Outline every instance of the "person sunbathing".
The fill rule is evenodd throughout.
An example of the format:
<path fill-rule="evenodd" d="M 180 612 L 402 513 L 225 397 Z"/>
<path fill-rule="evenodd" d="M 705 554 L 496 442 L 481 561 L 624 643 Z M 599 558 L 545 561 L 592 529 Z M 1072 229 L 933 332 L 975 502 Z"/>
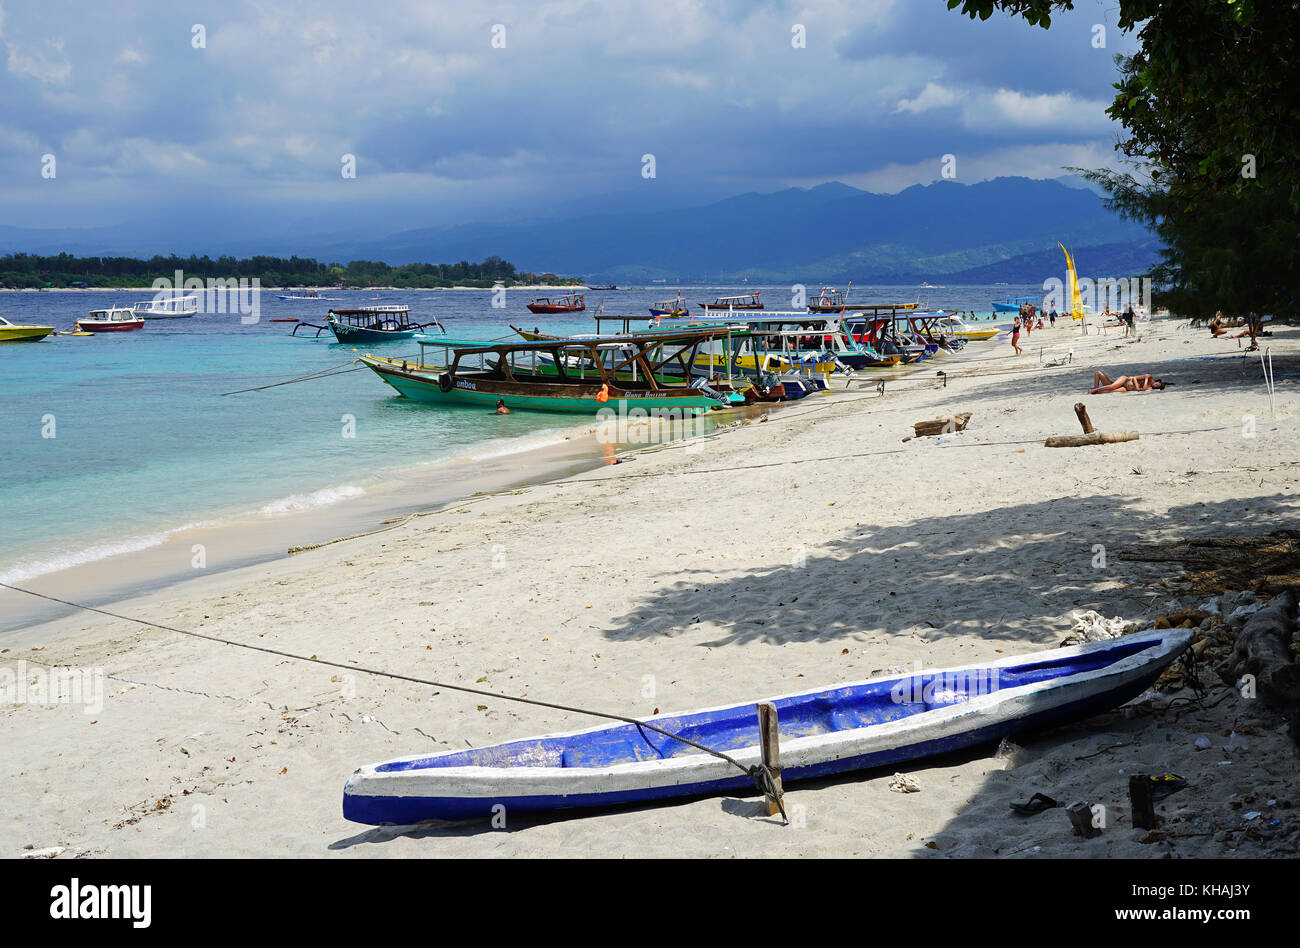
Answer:
<path fill-rule="evenodd" d="M 1160 379 L 1154 377 L 1150 374 L 1144 374 L 1132 376 L 1121 376 L 1113 381 L 1105 374 L 1099 370 L 1094 373 L 1094 386 L 1088 394 L 1100 394 L 1116 392 L 1139 392 L 1157 390 L 1163 390 L 1166 384 Z"/>
<path fill-rule="evenodd" d="M 1215 316 L 1209 325 L 1209 329 L 1213 336 L 1217 337 L 1226 334 L 1227 330 L 1221 326 L 1224 317 L 1222 310 L 1216 312 Z"/>

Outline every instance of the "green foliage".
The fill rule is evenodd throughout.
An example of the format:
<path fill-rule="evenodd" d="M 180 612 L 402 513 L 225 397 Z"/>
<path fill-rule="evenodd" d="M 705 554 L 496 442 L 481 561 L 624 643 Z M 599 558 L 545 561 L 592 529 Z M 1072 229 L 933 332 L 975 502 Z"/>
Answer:
<path fill-rule="evenodd" d="M 173 279 L 179 269 L 186 279 L 258 279 L 264 287 L 295 285 L 393 286 L 403 288 L 429 288 L 459 285 L 490 287 L 498 281 L 510 285 L 534 280 L 533 274 L 520 274 L 514 265 L 494 255 L 480 263 L 460 262 L 453 264 L 413 263 L 395 267 L 379 261 L 352 261 L 345 266 L 337 263 L 323 263 L 310 258 L 255 256 L 247 259 L 198 257 L 155 256 L 147 260 L 125 257 L 76 257 L 64 252 L 55 256 L 41 256 L 18 253 L 0 257 L 0 284 L 16 288 L 65 287 L 81 281 L 93 287 L 150 287 L 155 279 Z"/>
<path fill-rule="evenodd" d="M 1132 57 L 1119 57 L 1120 79 L 1108 114 L 1124 126 L 1128 136 L 1116 146 L 1135 166 L 1136 174 L 1096 172 L 1091 177 L 1108 188 L 1113 209 L 1149 223 L 1167 245 L 1164 262 L 1154 273 L 1165 285 L 1160 301 L 1187 315 L 1256 310 L 1294 317 L 1300 314 L 1297 290 L 1297 256 L 1300 252 L 1300 97 L 1293 88 L 1300 23 L 1300 0 L 1119 0 L 1119 28 L 1136 32 L 1141 46 Z M 1072 10 L 1071 0 L 948 0 L 948 7 L 983 20 L 998 10 L 1047 28 L 1053 9 Z"/>

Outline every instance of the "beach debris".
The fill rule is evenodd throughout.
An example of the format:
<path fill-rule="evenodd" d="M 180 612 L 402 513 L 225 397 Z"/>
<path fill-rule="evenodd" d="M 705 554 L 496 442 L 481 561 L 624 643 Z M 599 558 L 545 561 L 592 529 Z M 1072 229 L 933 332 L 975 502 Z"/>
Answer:
<path fill-rule="evenodd" d="M 57 857 L 65 851 L 65 847 L 56 847 L 37 849 L 29 849 L 22 854 L 21 858 L 26 859 L 52 859 Z"/>
<path fill-rule="evenodd" d="M 1290 649 L 1292 639 L 1296 632 L 1297 602 L 1295 594 L 1289 590 L 1278 595 L 1265 607 L 1254 613 L 1236 635 L 1235 646 L 1230 661 L 1233 680 L 1249 674 L 1256 683 L 1259 695 L 1269 705 L 1282 708 L 1294 715 L 1300 711 L 1300 664 L 1296 663 Z M 1293 729 L 1292 737 L 1300 743 L 1300 733 Z"/>
<path fill-rule="evenodd" d="M 1249 748 L 1249 742 L 1234 730 L 1229 735 L 1228 743 L 1222 748 L 1226 751 L 1230 752 L 1240 750 L 1245 750 Z"/>
<path fill-rule="evenodd" d="M 1016 767 L 1023 752 L 1022 748 L 1007 737 L 1002 737 L 994 756 L 996 760 L 1003 762 L 1007 771 Z"/>
<path fill-rule="evenodd" d="M 1093 445 L 1118 443 L 1139 440 L 1140 436 L 1135 430 L 1117 433 L 1093 432 L 1089 434 L 1048 437 L 1045 442 L 1045 446 L 1051 448 L 1076 447 Z"/>
<path fill-rule="evenodd" d="M 1213 617 L 1212 613 L 1203 610 L 1187 608 L 1160 615 L 1154 622 L 1152 628 L 1160 629 L 1173 628 L 1196 628 L 1204 621 Z"/>
<path fill-rule="evenodd" d="M 1069 805 L 1065 809 L 1066 814 L 1074 830 L 1075 835 L 1079 835 L 1085 838 L 1091 838 L 1100 834 L 1101 830 L 1096 824 L 1091 804 L 1085 801 L 1080 801 Z"/>
<path fill-rule="evenodd" d="M 912 775 L 900 773 L 895 773 L 891 779 L 888 788 L 891 792 L 906 793 L 913 793 L 921 791 L 921 787 L 917 779 Z"/>
<path fill-rule="evenodd" d="M 1011 802 L 1010 807 L 1015 813 L 1025 816 L 1031 816 L 1062 805 L 1055 800 L 1041 793 L 1036 792 L 1026 803 Z"/>
<path fill-rule="evenodd" d="M 967 411 L 954 416 L 913 423 L 914 437 L 923 437 L 964 431 L 973 415 Z"/>
<path fill-rule="evenodd" d="M 1071 613 L 1070 618 L 1072 625 L 1071 631 L 1060 643 L 1061 647 L 1117 638 L 1138 629 L 1138 623 L 1116 616 L 1108 619 L 1093 610 L 1076 610 Z"/>
<path fill-rule="evenodd" d="M 1209 750 L 1212 746 L 1212 741 L 1208 738 L 1203 736 L 1196 739 L 1193 746 L 1198 750 Z"/>

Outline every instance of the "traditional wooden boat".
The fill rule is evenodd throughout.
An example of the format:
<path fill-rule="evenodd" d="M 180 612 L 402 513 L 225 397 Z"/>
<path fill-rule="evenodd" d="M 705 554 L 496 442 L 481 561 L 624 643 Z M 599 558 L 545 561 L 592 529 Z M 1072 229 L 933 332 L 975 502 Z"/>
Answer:
<path fill-rule="evenodd" d="M 338 342 L 349 344 L 371 344 L 410 339 L 429 326 L 434 326 L 445 334 L 445 330 L 435 317 L 431 323 L 422 324 L 411 322 L 409 305 L 391 304 L 344 310 L 329 310 L 326 319 L 326 327 L 300 321 L 291 334 L 296 336 L 298 329 L 305 327 L 317 329 L 316 338 L 327 329 L 333 331 Z"/>
<path fill-rule="evenodd" d="M 761 310 L 765 308 L 760 299 L 761 291 L 755 291 L 754 293 L 738 296 L 716 298 L 714 302 L 696 304 L 706 310 Z"/>
<path fill-rule="evenodd" d="M 887 311 L 892 314 L 917 310 L 920 305 L 919 301 L 902 303 L 849 303 L 847 291 L 843 293 L 832 287 L 823 287 L 817 297 L 806 305 L 809 313 L 833 313 L 860 312 L 883 313 Z"/>
<path fill-rule="evenodd" d="M 604 409 L 626 409 L 691 411 L 725 407 L 731 399 L 708 389 L 692 373 L 700 349 L 728 331 L 715 329 L 689 333 L 649 333 L 609 337 L 594 336 L 511 344 L 476 344 L 452 341 L 420 341 L 420 360 L 360 356 L 359 360 L 399 393 L 415 401 L 492 407 L 503 401 L 507 408 L 593 414 Z M 440 350 L 440 360 L 430 361 L 428 349 Z"/>
<path fill-rule="evenodd" d="M 689 307 L 679 293 L 676 298 L 655 303 L 649 307 L 650 316 L 657 319 L 666 317 L 673 318 L 690 316 Z"/>
<path fill-rule="evenodd" d="M 32 342 L 41 340 L 54 332 L 54 327 L 48 326 L 24 325 L 15 324 L 0 316 L 0 342 Z"/>
<path fill-rule="evenodd" d="M 145 324 L 144 318 L 136 314 L 130 309 L 122 307 L 104 309 L 91 311 L 89 317 L 77 320 L 76 325 L 77 330 L 95 333 L 99 333 L 134 330 L 142 328 Z"/>
<path fill-rule="evenodd" d="M 191 318 L 199 312 L 199 300 L 197 294 L 187 294 L 181 295 L 174 292 L 169 294 L 163 291 L 150 300 L 135 303 L 131 309 L 136 315 L 148 320 Z"/>
<path fill-rule="evenodd" d="M 616 285 L 592 285 L 587 288 L 593 291 L 616 291 L 620 288 Z"/>
<path fill-rule="evenodd" d="M 527 304 L 527 308 L 534 314 L 559 314 L 584 311 L 586 307 L 583 294 L 570 294 L 557 298 L 538 298 Z"/>
<path fill-rule="evenodd" d="M 1003 738 L 1053 727 L 1109 710 L 1141 694 L 1189 646 L 1190 630 L 1167 629 L 943 670 L 840 684 L 767 699 L 777 707 L 783 783 L 886 766 L 994 743 Z M 499 804 L 509 813 L 615 805 L 708 794 L 754 791 L 754 781 L 732 764 L 638 724 L 619 723 L 476 748 L 412 756 L 359 768 L 346 783 L 343 796 L 343 817 L 356 822 L 378 825 L 488 817 Z M 747 768 L 761 763 L 754 701 L 649 718 L 646 723 L 727 754 Z"/>

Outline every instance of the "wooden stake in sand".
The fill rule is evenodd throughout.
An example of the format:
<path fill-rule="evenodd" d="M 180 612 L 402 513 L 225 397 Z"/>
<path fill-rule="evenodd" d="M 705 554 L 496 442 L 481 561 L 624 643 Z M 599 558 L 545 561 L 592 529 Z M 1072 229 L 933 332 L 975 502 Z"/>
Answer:
<path fill-rule="evenodd" d="M 1088 434 L 1093 433 L 1094 429 L 1084 403 L 1076 403 L 1074 409 L 1082 427 L 1083 433 Z"/>
<path fill-rule="evenodd" d="M 773 703 L 764 702 L 757 704 L 761 755 L 763 764 L 772 775 L 772 789 L 776 793 L 769 792 L 765 794 L 768 815 L 776 815 L 781 812 L 780 798 L 783 794 L 779 746 L 777 709 Z"/>
<path fill-rule="evenodd" d="M 1134 827 L 1150 830 L 1155 828 L 1157 824 L 1157 818 L 1155 813 L 1151 778 L 1145 774 L 1130 775 L 1128 787 L 1131 807 L 1131 822 Z"/>
<path fill-rule="evenodd" d="M 1114 434 L 1110 433 L 1096 432 L 1082 435 L 1056 436 L 1049 437 L 1044 444 L 1048 447 L 1073 447 L 1124 442 L 1138 440 L 1140 436 L 1138 432 L 1133 431 Z"/>

